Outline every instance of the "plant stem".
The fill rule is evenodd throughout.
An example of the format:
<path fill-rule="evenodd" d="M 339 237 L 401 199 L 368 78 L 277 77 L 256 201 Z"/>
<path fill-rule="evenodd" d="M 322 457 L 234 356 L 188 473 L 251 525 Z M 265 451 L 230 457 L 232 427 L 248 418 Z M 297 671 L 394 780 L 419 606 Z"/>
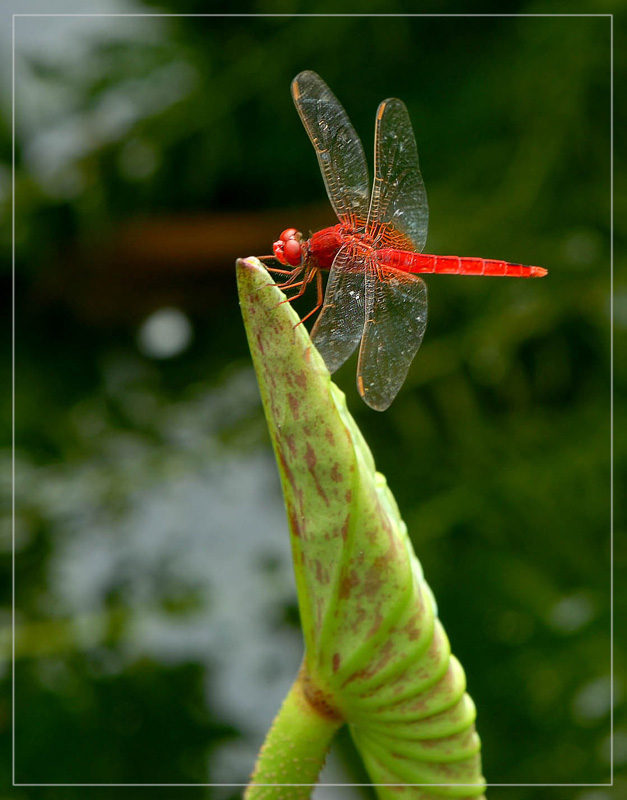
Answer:
<path fill-rule="evenodd" d="M 345 720 L 322 705 L 310 702 L 309 683 L 301 670 L 273 723 L 258 757 L 250 783 L 244 795 L 245 800 L 304 800 L 309 797 L 324 763 L 333 736 Z"/>

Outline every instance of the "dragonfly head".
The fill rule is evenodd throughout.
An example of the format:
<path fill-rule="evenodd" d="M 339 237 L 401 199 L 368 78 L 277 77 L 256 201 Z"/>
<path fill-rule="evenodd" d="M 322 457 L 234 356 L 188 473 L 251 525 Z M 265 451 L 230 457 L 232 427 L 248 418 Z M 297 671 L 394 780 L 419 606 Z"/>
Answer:
<path fill-rule="evenodd" d="M 303 240 L 302 233 L 293 228 L 284 230 L 281 234 L 280 237 L 273 245 L 273 251 L 275 256 L 280 263 L 286 266 L 297 267 L 303 264 L 307 254 L 307 242 Z"/>

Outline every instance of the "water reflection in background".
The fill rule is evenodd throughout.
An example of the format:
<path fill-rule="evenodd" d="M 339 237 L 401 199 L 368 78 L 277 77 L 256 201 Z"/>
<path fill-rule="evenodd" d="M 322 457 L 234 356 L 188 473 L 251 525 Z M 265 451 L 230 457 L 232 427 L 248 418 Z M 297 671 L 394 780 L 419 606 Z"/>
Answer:
<path fill-rule="evenodd" d="M 193 661 L 207 666 L 206 695 L 214 714 L 242 731 L 244 741 L 237 744 L 251 765 L 263 737 L 297 671 L 303 653 L 298 628 L 285 625 L 285 607 L 296 602 L 285 514 L 274 459 L 268 448 L 224 441 L 230 430 L 260 410 L 255 375 L 249 367 L 236 372 L 219 388 L 197 387 L 181 402 L 165 405 L 145 390 L 146 366 L 129 358 L 107 362 L 103 376 L 108 399 L 118 403 L 131 420 L 146 421 L 161 434 L 161 442 L 143 434 L 111 430 L 101 414 L 101 399 L 91 400 L 72 410 L 73 425 L 88 440 L 89 457 L 74 463 L 35 467 L 18 461 L 18 502 L 49 521 L 54 550 L 49 562 L 45 611 L 54 617 L 72 619 L 77 650 L 97 650 L 107 630 L 111 596 L 124 610 L 124 624 L 113 655 L 117 670 L 146 656 L 168 665 Z M 234 780 L 220 765 L 219 751 L 214 757 L 215 782 Z"/>

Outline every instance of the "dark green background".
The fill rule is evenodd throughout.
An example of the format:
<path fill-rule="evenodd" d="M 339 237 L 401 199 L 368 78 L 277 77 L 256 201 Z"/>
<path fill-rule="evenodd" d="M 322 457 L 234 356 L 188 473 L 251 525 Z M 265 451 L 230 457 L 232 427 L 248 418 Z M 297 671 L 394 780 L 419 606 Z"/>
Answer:
<path fill-rule="evenodd" d="M 236 257 L 267 253 L 281 229 L 294 224 L 306 231 L 333 222 L 314 154 L 289 96 L 289 82 L 302 68 L 318 71 L 344 104 L 370 156 L 375 109 L 386 96 L 402 97 L 413 119 L 430 206 L 429 252 L 489 257 L 545 266 L 550 274 L 540 282 L 437 277 L 430 279 L 430 320 L 423 346 L 393 407 L 381 415 L 366 408 L 356 393 L 352 359 L 336 378 L 400 506 L 478 710 L 486 778 L 495 783 L 603 783 L 609 781 L 610 555 L 610 22 L 607 17 L 340 17 L 166 18 L 147 36 L 149 20 L 134 21 L 124 37 L 107 34 L 96 19 L 72 22 L 83 55 L 51 56 L 24 45 L 41 19 L 16 20 L 16 290 L 17 614 L 24 627 L 16 664 L 17 780 L 23 783 L 212 783 L 209 754 L 243 736 L 239 724 L 215 695 L 210 619 L 224 598 L 176 568 L 177 546 L 197 534 L 210 554 L 229 525 L 186 513 L 174 522 L 169 546 L 148 562 L 122 556 L 138 503 L 165 514 L 171 481 L 187 480 L 189 501 L 173 503 L 174 515 L 203 495 L 208 463 L 258 464 L 270 477 L 232 541 L 237 585 L 254 572 L 284 582 L 289 539 L 285 525 L 283 556 L 247 565 L 248 540 L 280 503 L 261 408 L 250 383 L 249 357 L 237 302 L 233 267 Z M 58 593 L 66 559 L 96 521 L 103 532 L 103 550 L 118 557 L 92 608 L 76 608 Z M 194 331 L 191 347 L 172 359 L 151 360 L 137 348 L 137 332 L 150 312 L 175 306 L 187 315 Z M 147 606 L 175 629 L 198 630 L 198 656 L 172 646 L 163 658 L 135 637 Z M 279 636 L 298 637 L 293 588 L 288 583 L 269 627 Z M 229 797 L 239 790 L 193 789 L 115 789 L 121 795 Z M 12 797 L 110 796 L 111 789 L 21 788 Z M 329 3 L 249 3 L 253 12 L 329 12 Z M 137 5 L 139 12 L 207 12 L 205 4 L 190 1 Z M 336 756 L 347 763 L 346 782 L 363 779 L 347 738 L 342 736 Z M 224 505 L 235 513 L 249 486 L 235 470 Z M 491 789 L 490 796 L 513 800 L 543 796 L 541 789 Z M 8 311 L 10 279 L 8 230 L 3 225 L 3 297 Z M 625 335 L 625 283 L 616 286 L 617 331 Z M 230 782 L 244 781 L 253 763 L 245 757 L 232 767 Z M 581 789 L 552 789 L 547 798 L 587 797 Z M 2 124 L 2 157 L 10 164 L 10 126 Z M 4 392 L 3 433 L 10 442 L 10 400 Z M 255 707 L 263 684 L 240 687 Z M 358 797 L 361 790 L 328 790 L 320 797 Z M 518 2 L 507 10 L 533 14 L 538 4 Z M 624 206 L 618 204 L 618 241 L 624 241 Z M 446 13 L 459 10 L 448 2 L 420 10 Z M 617 665 L 624 667 L 624 637 L 616 641 Z M 7 744 L 10 733 L 8 701 L 2 716 Z M 625 760 L 625 722 L 616 754 Z M 616 380 L 623 387 L 625 363 L 617 363 Z M 616 442 L 619 459 L 625 456 L 624 434 Z M 81 635 L 71 620 L 85 613 Z M 388 2 L 385 12 L 408 10 Z M 92 553 L 96 575 L 102 554 Z"/>

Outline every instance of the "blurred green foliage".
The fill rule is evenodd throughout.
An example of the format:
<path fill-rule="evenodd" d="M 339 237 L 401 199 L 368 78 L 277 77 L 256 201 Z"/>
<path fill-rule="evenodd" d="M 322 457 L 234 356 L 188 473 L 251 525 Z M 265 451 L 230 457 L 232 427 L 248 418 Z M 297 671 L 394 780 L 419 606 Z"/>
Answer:
<path fill-rule="evenodd" d="M 431 210 L 428 252 L 478 255 L 546 266 L 549 277 L 528 283 L 439 277 L 430 280 L 430 320 L 424 344 L 396 401 L 385 415 L 372 412 L 357 398 L 352 361 L 336 377 L 398 501 L 476 704 L 487 779 L 498 783 L 597 783 L 609 777 L 610 371 L 610 30 L 608 17 L 259 17 L 77 19 L 55 45 L 40 18 L 16 20 L 16 421 L 18 518 L 17 619 L 41 625 L 81 613 L 54 593 L 64 574 L 59 547 L 80 547 L 80 528 L 102 523 L 115 543 L 119 520 L 131 520 L 141 494 L 202 473 L 205 459 L 251 458 L 268 447 L 260 405 L 244 379 L 249 362 L 231 268 L 236 257 L 267 251 L 284 226 L 306 226 L 312 207 L 332 221 L 316 161 L 289 96 L 289 82 L 302 68 L 318 71 L 344 104 L 369 153 L 377 103 L 389 95 L 403 98 L 413 119 Z M 104 581 L 93 636 L 52 637 L 42 654 L 27 636 L 16 665 L 18 782 L 215 782 L 210 750 L 244 735 L 226 708 L 216 711 L 211 665 L 218 652 L 162 657 L 134 646 L 134 594 L 143 577 L 122 562 Z M 151 602 L 185 630 L 202 608 L 221 603 L 171 569 L 169 550 L 151 573 Z M 192 322 L 193 341 L 174 358 L 155 360 L 139 348 L 137 337 L 151 311 L 175 306 Z M 258 3 L 250 12 L 328 13 L 330 4 Z M 193 234 L 168 247 L 172 220 L 195 221 L 194 231 L 210 231 L 195 250 Z M 201 2 L 137 4 L 139 12 L 204 13 Z M 210 515 L 202 525 L 184 515 L 172 537 L 196 525 L 210 552 L 217 529 Z M 273 610 L 275 631 L 294 631 L 293 601 L 286 599 Z M 625 337 L 625 283 L 616 286 L 617 334 Z M 257 567 L 270 587 L 281 581 L 273 556 Z M 344 736 L 340 752 L 354 781 L 363 777 Z M 2 125 L 3 183 L 10 165 L 10 126 Z M 224 782 L 243 781 L 252 763 L 243 759 Z M 10 441 L 10 400 L 3 395 L 2 431 Z M 506 789 L 508 800 L 541 796 L 536 789 Z M 277 218 L 260 240 L 250 223 Z M 618 467 L 627 450 L 624 434 L 615 439 Z M 8 303 L 11 272 L 4 258 L 3 297 Z M 615 654 L 624 676 L 625 640 L 619 637 Z M 230 790 L 197 789 L 196 796 L 227 797 Z M 625 362 L 616 362 L 616 388 L 624 389 Z M 268 513 L 260 496 L 250 528 Z M 514 11 L 533 14 L 538 4 L 518 2 Z M 624 214 L 616 217 L 618 241 L 624 241 Z M 8 256 L 9 230 L 2 225 L 2 251 Z M 551 791 L 551 798 L 580 796 L 566 789 Z M 46 797 L 66 797 L 68 789 L 48 789 Z M 432 12 L 456 12 L 448 1 Z M 114 625 L 120 606 L 131 609 Z M 385 12 L 407 10 L 395 2 Z M 266 499 L 279 503 L 275 487 Z"/>

